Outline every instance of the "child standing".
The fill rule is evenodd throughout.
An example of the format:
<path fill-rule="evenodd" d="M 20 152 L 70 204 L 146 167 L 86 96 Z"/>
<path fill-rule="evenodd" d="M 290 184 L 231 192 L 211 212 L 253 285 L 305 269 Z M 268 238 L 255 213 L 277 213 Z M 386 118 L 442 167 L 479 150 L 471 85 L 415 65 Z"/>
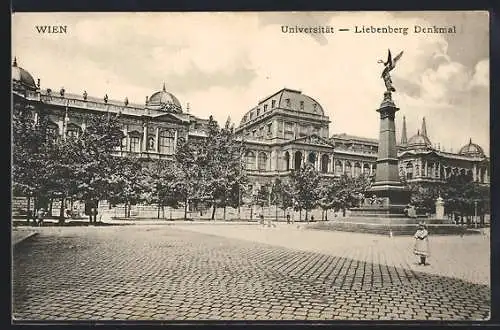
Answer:
<path fill-rule="evenodd" d="M 418 226 L 418 228 L 414 236 L 415 240 L 414 250 L 414 254 L 420 257 L 419 265 L 426 265 L 426 259 L 430 254 L 429 248 L 428 233 L 425 223 L 421 222 Z"/>

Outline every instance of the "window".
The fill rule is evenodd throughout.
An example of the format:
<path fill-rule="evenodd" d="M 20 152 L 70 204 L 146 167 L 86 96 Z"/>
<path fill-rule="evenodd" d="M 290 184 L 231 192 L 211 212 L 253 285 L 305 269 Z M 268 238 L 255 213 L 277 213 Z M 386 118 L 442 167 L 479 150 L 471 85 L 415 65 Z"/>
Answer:
<path fill-rule="evenodd" d="M 77 138 L 79 135 L 81 128 L 74 124 L 72 124 L 71 123 L 67 125 L 66 133 L 66 137 L 71 138 Z"/>
<path fill-rule="evenodd" d="M 304 110 L 304 101 L 300 101 L 300 110 Z"/>
<path fill-rule="evenodd" d="M 123 137 L 121 140 L 121 145 L 120 149 L 123 150 L 127 150 L 127 137 Z"/>
<path fill-rule="evenodd" d="M 46 136 L 47 142 L 54 142 L 57 140 L 58 134 L 58 125 L 54 123 L 51 122 L 47 124 L 46 129 Z"/>
<path fill-rule="evenodd" d="M 276 101 L 274 100 L 272 100 L 272 108 L 275 108 L 275 105 Z"/>
<path fill-rule="evenodd" d="M 140 138 L 137 136 L 131 136 L 130 139 L 130 151 L 133 152 L 140 152 Z"/>
<path fill-rule="evenodd" d="M 159 138 L 159 152 L 164 154 L 168 154 L 169 155 L 174 154 L 175 148 L 174 142 L 175 138 L 175 135 L 173 131 L 169 130 L 163 130 L 160 135 Z"/>
<path fill-rule="evenodd" d="M 271 134 L 272 132 L 272 123 L 269 123 L 267 126 L 267 134 Z"/>
<path fill-rule="evenodd" d="M 255 130 L 252 131 L 252 136 L 255 137 L 256 137 L 257 131 Z"/>
<path fill-rule="evenodd" d="M 252 120 L 254 116 L 254 114 L 252 111 L 250 114 L 250 120 Z"/>
<path fill-rule="evenodd" d="M 267 109 L 268 105 L 266 103 L 264 106 L 264 112 L 268 110 Z"/>
<path fill-rule="evenodd" d="M 289 98 L 288 98 L 285 100 L 286 104 L 287 107 L 291 107 L 291 102 Z"/>
<path fill-rule="evenodd" d="M 257 108 L 257 111 L 256 116 L 259 116 L 260 114 L 260 108 Z"/>
<path fill-rule="evenodd" d="M 317 110 L 317 105 L 315 102 L 313 105 L 313 110 L 316 114 Z"/>
<path fill-rule="evenodd" d="M 266 153 L 260 153 L 259 155 L 258 166 L 258 170 L 261 171 L 265 171 L 267 168 L 267 160 L 268 158 Z"/>
<path fill-rule="evenodd" d="M 249 151 L 246 155 L 246 161 L 245 159 L 246 167 L 247 169 L 251 170 L 255 169 L 255 154 L 251 151 Z"/>

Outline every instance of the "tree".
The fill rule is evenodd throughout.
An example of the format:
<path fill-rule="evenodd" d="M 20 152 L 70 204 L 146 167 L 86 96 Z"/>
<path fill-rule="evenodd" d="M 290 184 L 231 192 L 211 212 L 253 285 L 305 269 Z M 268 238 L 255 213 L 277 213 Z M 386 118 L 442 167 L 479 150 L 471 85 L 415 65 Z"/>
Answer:
<path fill-rule="evenodd" d="M 198 147 L 196 157 L 196 162 L 199 167 L 198 171 L 202 180 L 199 183 L 200 194 L 204 200 L 209 201 L 212 205 L 213 209 L 212 214 L 212 221 L 215 217 L 215 212 L 217 207 L 224 207 L 224 218 L 225 214 L 226 206 L 233 206 L 239 203 L 237 191 L 245 184 L 247 180 L 242 161 L 241 160 L 245 152 L 244 142 L 236 138 L 233 125 L 228 120 L 223 128 L 219 128 L 211 116 L 209 119 L 207 137 Z"/>
<path fill-rule="evenodd" d="M 311 163 L 306 165 L 297 170 L 292 171 L 291 178 L 291 183 L 294 194 L 295 205 L 301 214 L 303 208 L 306 212 L 306 219 L 308 219 L 308 213 L 311 209 L 315 207 L 318 199 L 318 188 L 320 180 L 319 174 Z"/>
<path fill-rule="evenodd" d="M 120 157 L 114 155 L 115 150 L 119 148 L 124 137 L 118 115 L 108 115 L 93 116 L 89 117 L 85 131 L 83 131 L 76 147 L 78 151 L 79 160 L 78 165 L 74 174 L 79 179 L 78 194 L 79 198 L 89 203 L 103 199 L 110 199 L 112 193 L 117 191 L 117 187 L 124 184 L 121 173 L 124 160 Z"/>

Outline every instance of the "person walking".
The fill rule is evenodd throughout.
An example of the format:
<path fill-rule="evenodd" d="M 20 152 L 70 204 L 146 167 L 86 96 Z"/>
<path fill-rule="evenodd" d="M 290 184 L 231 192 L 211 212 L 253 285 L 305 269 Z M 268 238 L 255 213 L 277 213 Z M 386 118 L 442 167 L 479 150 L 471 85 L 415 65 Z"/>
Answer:
<path fill-rule="evenodd" d="M 44 208 L 40 208 L 37 213 L 37 225 L 39 226 L 43 226 L 43 223 L 45 215 L 45 210 Z"/>
<path fill-rule="evenodd" d="M 287 225 L 288 224 L 292 223 L 291 222 L 290 220 L 290 216 L 289 212 L 286 216 Z"/>
<path fill-rule="evenodd" d="M 426 260 L 430 255 L 429 246 L 429 242 L 428 238 L 429 234 L 426 226 L 424 222 L 420 222 L 418 226 L 417 230 L 414 236 L 415 241 L 414 250 L 414 254 L 420 257 L 419 265 L 426 265 Z"/>

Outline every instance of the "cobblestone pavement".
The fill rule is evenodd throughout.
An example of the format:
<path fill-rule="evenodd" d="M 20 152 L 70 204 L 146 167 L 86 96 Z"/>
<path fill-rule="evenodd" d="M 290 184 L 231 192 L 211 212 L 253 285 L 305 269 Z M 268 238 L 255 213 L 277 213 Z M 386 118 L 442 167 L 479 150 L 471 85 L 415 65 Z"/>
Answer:
<path fill-rule="evenodd" d="M 380 263 L 374 250 L 373 263 L 346 257 L 308 251 L 302 251 L 261 243 L 205 234 L 172 226 L 121 226 L 116 227 L 42 228 L 39 235 L 17 246 L 14 251 L 13 267 L 13 317 L 17 320 L 197 320 L 224 319 L 269 320 L 329 320 L 333 319 L 396 320 L 482 320 L 489 318 L 490 304 L 490 290 L 488 286 L 416 271 Z"/>
<path fill-rule="evenodd" d="M 196 224 L 188 225 L 178 223 L 177 227 L 202 233 L 280 246 L 296 250 L 315 252 L 336 256 L 340 256 L 362 261 L 380 263 L 432 274 L 457 278 L 478 284 L 490 285 L 490 236 L 478 235 L 463 236 L 453 235 L 438 236 L 430 234 L 430 247 L 431 255 L 428 259 L 428 265 L 424 267 L 418 265 L 417 259 L 413 253 L 413 239 L 409 236 L 396 236 L 392 237 L 379 235 L 340 232 L 336 231 L 310 230 L 298 229 L 304 225 L 297 223 L 290 225 L 282 223 L 277 223 L 275 228 L 270 228 L 249 224 L 237 226 L 222 225 L 217 227 Z"/>

